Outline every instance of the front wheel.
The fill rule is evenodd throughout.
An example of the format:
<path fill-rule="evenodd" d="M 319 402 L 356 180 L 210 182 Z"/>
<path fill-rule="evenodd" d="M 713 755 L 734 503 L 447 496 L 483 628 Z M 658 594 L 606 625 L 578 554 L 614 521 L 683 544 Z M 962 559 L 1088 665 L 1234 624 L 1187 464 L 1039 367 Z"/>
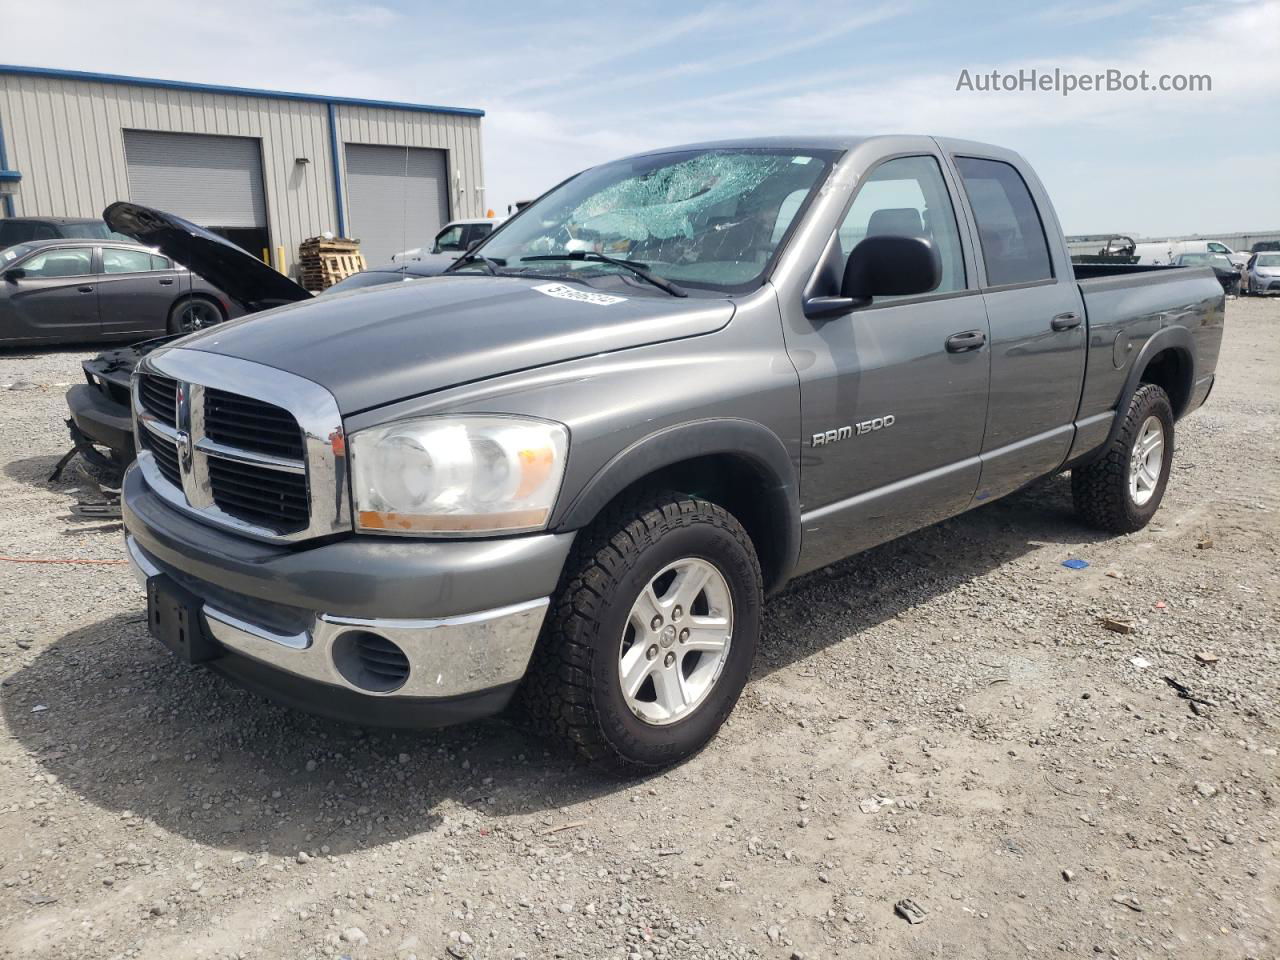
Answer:
<path fill-rule="evenodd" d="M 168 322 L 168 333 L 173 334 L 189 334 L 221 322 L 225 319 L 221 310 L 214 302 L 198 297 L 193 297 L 178 302 L 171 309 Z"/>
<path fill-rule="evenodd" d="M 522 691 L 523 704 L 539 731 L 568 741 L 582 757 L 628 769 L 652 769 L 680 761 L 711 741 L 734 707 L 749 675 L 759 632 L 763 589 L 758 559 L 748 535 L 738 521 L 722 507 L 701 499 L 670 493 L 649 496 L 614 508 L 582 534 L 573 552 Z"/>
<path fill-rule="evenodd" d="M 1148 383 L 1141 386 L 1131 398 L 1118 434 L 1099 458 L 1087 465 L 1072 470 L 1072 492 L 1076 510 L 1089 524 L 1114 533 L 1131 533 L 1145 526 L 1159 507 L 1168 482 L 1174 447 L 1174 425 L 1172 408 L 1167 394 L 1160 386 Z"/>

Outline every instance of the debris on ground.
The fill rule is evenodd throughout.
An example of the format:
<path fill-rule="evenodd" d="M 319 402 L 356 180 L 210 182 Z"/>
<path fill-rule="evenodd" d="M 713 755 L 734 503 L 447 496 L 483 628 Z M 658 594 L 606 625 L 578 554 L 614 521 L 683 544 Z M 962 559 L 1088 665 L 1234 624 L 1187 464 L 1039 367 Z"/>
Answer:
<path fill-rule="evenodd" d="M 1089 562 L 1078 558 L 1072 557 L 1062 562 L 1062 566 L 1075 570 L 1083 569 L 1089 567 Z"/>
<path fill-rule="evenodd" d="M 1108 616 L 1100 617 L 1100 623 L 1107 629 L 1113 632 L 1124 634 L 1130 634 L 1134 632 L 1136 628 L 1132 621 L 1115 617 Z"/>
<path fill-rule="evenodd" d="M 906 920 L 911 924 L 916 924 L 923 923 L 927 914 L 927 910 L 910 899 L 902 899 L 896 903 L 894 908 L 896 914 Z"/>
<path fill-rule="evenodd" d="M 1198 715 L 1202 715 L 1201 707 L 1212 707 L 1217 706 L 1214 702 L 1197 696 L 1187 687 L 1172 677 L 1164 676 L 1163 681 L 1175 690 L 1180 698 L 1189 701 L 1191 711 Z"/>

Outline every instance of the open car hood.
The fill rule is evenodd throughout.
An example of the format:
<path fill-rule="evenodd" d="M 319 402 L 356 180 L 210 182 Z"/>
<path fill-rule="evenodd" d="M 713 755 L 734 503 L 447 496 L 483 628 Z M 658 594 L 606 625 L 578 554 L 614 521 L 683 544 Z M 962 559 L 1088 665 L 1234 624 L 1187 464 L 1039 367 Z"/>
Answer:
<path fill-rule="evenodd" d="M 238 246 L 201 227 L 168 213 L 133 203 L 121 201 L 109 205 L 103 212 L 103 218 L 112 229 L 158 249 L 219 289 L 247 312 L 253 313 L 276 306 L 311 299 L 312 294 Z"/>

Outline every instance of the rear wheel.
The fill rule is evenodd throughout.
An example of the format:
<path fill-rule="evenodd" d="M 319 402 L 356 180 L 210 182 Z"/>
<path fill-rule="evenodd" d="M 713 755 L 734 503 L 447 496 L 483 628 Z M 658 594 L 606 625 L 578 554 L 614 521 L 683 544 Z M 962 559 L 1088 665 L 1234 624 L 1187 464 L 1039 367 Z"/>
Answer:
<path fill-rule="evenodd" d="M 733 709 L 749 674 L 758 636 L 763 589 L 759 564 L 751 541 L 738 521 L 720 506 L 701 499 L 665 492 L 613 507 L 576 543 L 521 695 L 537 730 L 568 741 L 583 758 L 629 769 L 658 768 L 692 755 L 713 737 Z"/>
<path fill-rule="evenodd" d="M 1172 407 L 1166 392 L 1156 384 L 1144 384 L 1133 395 L 1118 433 L 1102 456 L 1093 462 L 1072 470 L 1072 493 L 1077 512 L 1092 525 L 1113 533 L 1131 533 L 1145 526 L 1159 507 L 1168 482 L 1174 448 L 1174 427 Z"/>
<path fill-rule="evenodd" d="M 198 297 L 192 297 L 178 302 L 171 308 L 168 324 L 169 334 L 189 334 L 223 321 L 225 317 L 220 307 L 212 301 Z"/>

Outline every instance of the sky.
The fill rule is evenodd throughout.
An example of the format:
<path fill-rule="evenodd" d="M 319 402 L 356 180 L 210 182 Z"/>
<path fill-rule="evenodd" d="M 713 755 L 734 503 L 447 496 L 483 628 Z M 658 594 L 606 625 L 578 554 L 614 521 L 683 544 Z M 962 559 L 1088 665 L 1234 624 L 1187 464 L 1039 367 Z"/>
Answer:
<path fill-rule="evenodd" d="M 1051 194 L 1067 234 L 1122 232 L 1148 236 L 1280 229 L 1280 0 L 1181 3 L 1176 0 L 1079 0 L 1046 4 L 894 2 L 828 3 L 817 0 L 585 4 L 541 2 L 476 4 L 342 0 L 218 0 L 197 4 L 168 0 L 42 0 L 38 3 L 0 0 L 9 63 L 326 94 L 482 108 L 486 204 L 500 211 L 595 163 L 655 147 L 713 139 L 778 134 L 921 133 L 989 141 L 1017 150 L 1031 161 Z M 961 77 L 1032 70 L 1089 73 L 1209 74 L 1213 89 L 1200 92 L 983 92 L 957 88 Z"/>

